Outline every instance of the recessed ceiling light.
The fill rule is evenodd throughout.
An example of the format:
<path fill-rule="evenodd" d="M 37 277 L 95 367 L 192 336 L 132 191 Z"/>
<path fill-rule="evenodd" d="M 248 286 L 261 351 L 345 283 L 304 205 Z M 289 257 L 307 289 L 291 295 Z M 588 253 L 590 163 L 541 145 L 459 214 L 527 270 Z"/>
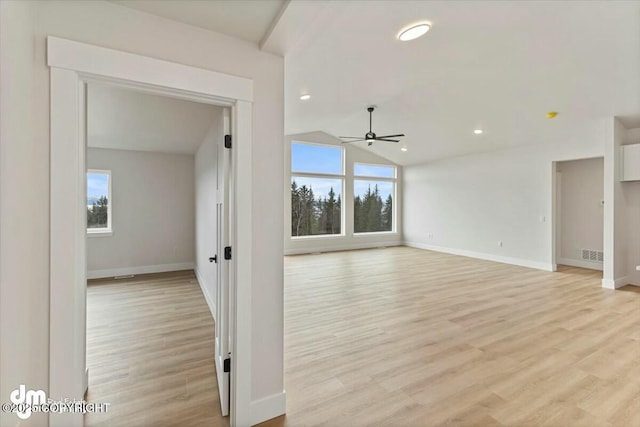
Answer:
<path fill-rule="evenodd" d="M 421 23 L 412 26 L 401 31 L 397 36 L 399 40 L 404 41 L 408 41 L 416 39 L 422 36 L 427 33 L 431 29 L 431 25 L 427 23 Z"/>
<path fill-rule="evenodd" d="M 304 94 L 300 96 L 300 100 L 309 100 L 311 97 L 311 95 L 309 94 Z"/>
<path fill-rule="evenodd" d="M 401 151 L 406 152 L 408 149 L 406 147 L 402 147 L 401 150 Z"/>
<path fill-rule="evenodd" d="M 478 135 L 483 133 L 483 130 L 479 129 L 475 129 L 474 132 L 474 134 Z"/>

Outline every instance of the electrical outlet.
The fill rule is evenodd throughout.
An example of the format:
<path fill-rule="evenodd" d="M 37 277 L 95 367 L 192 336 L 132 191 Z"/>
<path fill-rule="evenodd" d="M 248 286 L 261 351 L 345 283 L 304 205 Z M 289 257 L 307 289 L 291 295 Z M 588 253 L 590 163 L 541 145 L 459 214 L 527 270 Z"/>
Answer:
<path fill-rule="evenodd" d="M 433 237 L 433 233 L 428 233 L 428 239 L 431 240 L 432 240 L 434 236 Z"/>
<path fill-rule="evenodd" d="M 503 246 L 503 241 L 498 241 L 498 246 L 501 247 Z"/>

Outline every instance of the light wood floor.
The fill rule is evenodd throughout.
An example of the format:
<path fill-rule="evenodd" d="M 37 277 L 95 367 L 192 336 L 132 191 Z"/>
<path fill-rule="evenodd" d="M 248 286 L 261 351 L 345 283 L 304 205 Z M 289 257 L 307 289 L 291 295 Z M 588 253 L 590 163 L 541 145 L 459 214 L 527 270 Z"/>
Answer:
<path fill-rule="evenodd" d="M 228 426 L 228 418 L 221 417 L 215 373 L 214 356 L 214 323 L 193 272 L 192 271 L 145 275 L 123 280 L 93 280 L 89 282 L 87 300 L 87 365 L 89 369 L 89 387 L 87 397 L 88 402 L 110 402 L 109 412 L 105 414 L 85 414 L 85 425 L 123 427 L 146 426 Z"/>
<path fill-rule="evenodd" d="M 290 257 L 285 258 L 285 384 L 287 392 L 287 416 L 267 422 L 263 426 L 432 426 L 445 425 L 472 426 L 640 426 L 640 288 L 627 287 L 614 292 L 600 288 L 601 272 L 566 267 L 553 273 L 402 247 L 397 248 Z"/>

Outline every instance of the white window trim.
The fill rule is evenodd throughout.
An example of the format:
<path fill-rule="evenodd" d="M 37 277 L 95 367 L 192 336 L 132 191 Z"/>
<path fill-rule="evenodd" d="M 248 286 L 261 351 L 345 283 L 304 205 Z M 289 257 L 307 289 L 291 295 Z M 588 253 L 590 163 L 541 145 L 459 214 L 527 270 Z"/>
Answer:
<path fill-rule="evenodd" d="M 394 165 L 384 164 L 379 164 L 360 162 L 353 162 L 353 176 L 354 198 L 355 201 L 355 182 L 359 180 L 362 181 L 370 181 L 389 182 L 393 183 L 393 191 L 392 198 L 393 202 L 392 221 L 392 229 L 389 231 L 377 231 L 355 232 L 355 217 L 354 220 L 354 228 L 353 235 L 356 236 L 377 235 L 388 234 L 397 234 L 397 215 L 398 209 L 397 202 L 398 186 L 397 181 L 398 171 L 398 167 Z M 393 168 L 394 172 L 394 176 L 393 178 L 362 175 L 355 175 L 355 168 L 357 164 L 371 166 L 380 166 Z"/>
<path fill-rule="evenodd" d="M 111 170 L 91 169 L 87 169 L 87 174 L 92 173 L 99 174 L 103 174 L 108 176 L 108 188 L 107 222 L 107 228 L 87 228 L 87 235 L 90 237 L 107 237 L 113 235 L 112 222 L 112 181 Z M 86 218 L 85 221 L 86 224 Z"/>
<path fill-rule="evenodd" d="M 289 229 L 290 238 L 294 240 L 317 239 L 324 239 L 339 238 L 347 236 L 345 227 L 346 223 L 345 197 L 346 183 L 346 151 L 344 147 L 312 142 L 297 140 L 290 141 L 290 151 L 293 144 L 301 144 L 318 146 L 323 147 L 337 148 L 341 150 L 342 174 L 321 173 L 311 172 L 297 172 L 292 169 L 291 160 L 289 164 L 290 177 L 289 182 L 289 199 L 291 199 L 291 180 L 296 177 L 311 178 L 340 179 L 342 184 L 341 193 L 341 216 L 340 220 L 341 224 L 341 232 L 337 234 L 324 234 L 300 236 L 293 236 Z M 289 214 L 291 217 L 291 208 Z"/>

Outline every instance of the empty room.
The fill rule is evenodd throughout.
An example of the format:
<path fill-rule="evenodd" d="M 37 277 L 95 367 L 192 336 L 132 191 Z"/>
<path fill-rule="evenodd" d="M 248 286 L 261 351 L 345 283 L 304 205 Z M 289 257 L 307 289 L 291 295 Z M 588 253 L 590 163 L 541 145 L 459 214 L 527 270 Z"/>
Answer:
<path fill-rule="evenodd" d="M 640 426 L 640 29 L 640 1 L 185 0 L 0 1 L 0 427 L 161 426 L 575 426 Z"/>

